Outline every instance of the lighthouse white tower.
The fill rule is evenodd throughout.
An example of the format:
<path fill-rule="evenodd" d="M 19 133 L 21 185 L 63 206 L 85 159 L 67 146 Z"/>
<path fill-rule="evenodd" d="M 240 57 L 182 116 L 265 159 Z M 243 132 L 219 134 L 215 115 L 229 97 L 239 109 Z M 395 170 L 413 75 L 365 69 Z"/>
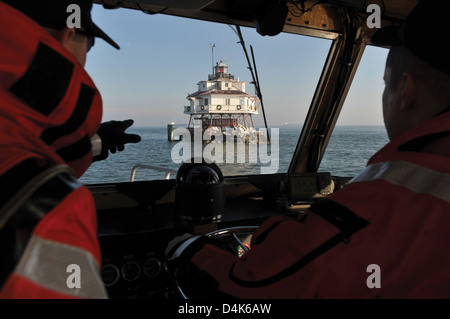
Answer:
<path fill-rule="evenodd" d="M 188 94 L 187 98 L 190 102 L 190 105 L 184 107 L 184 114 L 190 115 L 188 128 L 191 132 L 195 128 L 201 128 L 203 133 L 207 128 L 217 128 L 224 132 L 229 128 L 254 129 L 253 116 L 258 114 L 259 102 L 258 98 L 245 92 L 246 81 L 235 80 L 233 75 L 229 74 L 227 65 L 220 61 L 213 67 L 213 74 L 208 75 L 208 80 L 197 82 L 198 89 L 195 93 Z"/>

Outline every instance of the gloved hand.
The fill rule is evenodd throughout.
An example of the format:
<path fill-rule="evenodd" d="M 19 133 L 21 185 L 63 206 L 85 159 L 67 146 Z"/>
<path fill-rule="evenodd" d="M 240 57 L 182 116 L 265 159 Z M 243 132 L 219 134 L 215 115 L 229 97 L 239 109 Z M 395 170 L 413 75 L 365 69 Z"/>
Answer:
<path fill-rule="evenodd" d="M 129 128 L 135 122 L 130 119 L 123 121 L 112 121 L 106 122 L 101 124 L 99 129 L 97 133 L 101 140 L 101 153 L 93 157 L 94 161 L 105 160 L 108 156 L 108 150 L 112 153 L 116 153 L 116 151 L 123 151 L 126 143 L 137 143 L 141 141 L 141 137 L 136 134 L 128 134 L 124 131 Z"/>

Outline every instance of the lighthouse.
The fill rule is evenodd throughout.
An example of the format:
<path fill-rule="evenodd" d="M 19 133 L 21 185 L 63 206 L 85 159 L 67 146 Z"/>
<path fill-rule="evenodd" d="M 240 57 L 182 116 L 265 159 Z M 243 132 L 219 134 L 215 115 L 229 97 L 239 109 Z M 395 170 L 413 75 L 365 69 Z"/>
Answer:
<path fill-rule="evenodd" d="M 188 128 L 193 137 L 193 130 L 201 127 L 202 133 L 208 129 L 219 130 L 225 135 L 228 128 L 244 130 L 254 130 L 253 116 L 258 114 L 259 102 L 257 97 L 246 93 L 246 86 L 247 82 L 243 81 L 235 80 L 234 75 L 228 73 L 228 66 L 222 61 L 216 63 L 213 69 L 213 74 L 209 74 L 207 80 L 203 80 L 197 83 L 198 89 L 193 93 L 188 94 L 187 98 L 189 105 L 184 107 L 184 113 L 190 116 Z"/>

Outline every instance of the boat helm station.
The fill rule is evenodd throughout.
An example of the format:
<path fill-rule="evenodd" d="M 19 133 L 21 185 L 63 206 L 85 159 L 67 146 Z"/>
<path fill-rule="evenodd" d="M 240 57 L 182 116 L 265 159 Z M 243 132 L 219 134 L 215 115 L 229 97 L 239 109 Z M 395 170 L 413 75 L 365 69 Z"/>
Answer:
<path fill-rule="evenodd" d="M 334 172 L 321 172 L 319 168 L 361 60 L 367 47 L 372 46 L 371 37 L 377 26 L 399 25 L 418 2 L 414 0 L 384 0 L 379 1 L 349 0 L 302 1 L 298 0 L 197 0 L 193 1 L 175 0 L 168 1 L 156 0 L 95 0 L 95 4 L 109 10 L 134 10 L 147 14 L 149 19 L 157 15 L 168 15 L 181 19 L 192 19 L 229 25 L 239 36 L 241 27 L 250 28 L 262 37 L 275 37 L 287 33 L 298 42 L 310 37 L 330 40 L 330 47 L 322 64 L 319 79 L 314 79 L 315 87 L 302 128 L 293 144 L 293 151 L 283 172 L 264 174 L 249 174 L 229 175 L 220 165 L 196 158 L 193 163 L 179 164 L 177 170 L 167 170 L 167 178 L 121 182 L 95 183 L 88 186 L 94 197 L 98 211 L 98 233 L 102 254 L 102 277 L 110 298 L 185 298 L 173 275 L 167 270 L 164 251 L 170 240 L 183 233 L 206 234 L 220 238 L 240 256 L 248 247 L 248 239 L 255 227 L 268 218 L 275 215 L 296 216 L 306 210 L 313 201 L 341 188 L 354 176 L 336 176 Z M 262 126 L 268 126 L 271 105 L 264 103 L 262 88 L 268 90 L 257 75 L 267 66 L 256 61 L 245 39 L 241 37 L 242 53 L 248 63 L 248 70 L 237 70 L 231 66 L 231 61 L 215 61 L 210 74 L 198 74 L 198 89 L 190 90 L 182 113 L 191 124 L 185 130 L 201 128 L 202 136 L 209 127 L 220 127 L 222 131 L 240 126 L 253 127 L 252 121 L 258 118 Z M 310 56 L 311 61 L 292 61 L 292 63 L 313 63 L 315 56 Z M 151 163 L 145 163 L 147 167 L 158 169 Z M 376 5 L 373 9 L 367 8 L 371 3 Z M 228 72 L 240 75 L 238 79 Z M 220 104 L 211 101 L 222 99 Z M 249 92 L 255 87 L 255 95 Z"/>

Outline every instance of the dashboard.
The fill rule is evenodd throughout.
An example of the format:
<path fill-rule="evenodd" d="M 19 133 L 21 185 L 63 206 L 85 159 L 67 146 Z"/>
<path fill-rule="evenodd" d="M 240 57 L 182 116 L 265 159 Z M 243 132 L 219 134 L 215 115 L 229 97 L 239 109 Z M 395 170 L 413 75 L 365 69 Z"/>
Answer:
<path fill-rule="evenodd" d="M 187 220 L 179 216 L 178 207 L 186 205 L 179 200 L 197 201 L 201 198 L 181 199 L 176 197 L 177 185 L 176 180 L 165 180 L 109 184 L 89 185 L 98 209 L 98 236 L 102 253 L 102 265 L 101 274 L 110 299 L 176 299 L 182 297 L 176 289 L 174 278 L 165 265 L 165 248 L 172 238 L 185 233 L 205 234 L 226 228 L 241 226 L 257 226 L 272 216 L 281 214 L 295 217 L 309 207 L 310 201 L 305 200 L 293 202 L 289 200 L 287 183 L 286 174 L 265 175 L 226 178 L 224 186 L 226 195 L 226 202 L 222 216 L 218 219 Z M 306 176 L 308 194 L 311 194 L 311 173 Z M 318 176 L 319 185 L 323 188 L 323 175 Z M 296 189 L 302 184 L 296 175 Z"/>

